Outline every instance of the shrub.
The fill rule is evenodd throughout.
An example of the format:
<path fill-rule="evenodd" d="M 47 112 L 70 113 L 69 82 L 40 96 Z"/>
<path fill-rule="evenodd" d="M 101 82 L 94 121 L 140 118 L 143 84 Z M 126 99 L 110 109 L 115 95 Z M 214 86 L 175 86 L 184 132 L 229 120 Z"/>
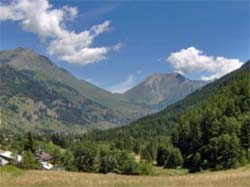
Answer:
<path fill-rule="evenodd" d="M 153 174 L 153 168 L 151 164 L 145 163 L 140 163 L 138 167 L 138 174 L 141 175 L 149 175 Z"/>
<path fill-rule="evenodd" d="M 21 167 L 24 169 L 39 169 L 40 167 L 40 165 L 36 159 L 33 154 L 29 149 L 28 151 L 24 151 L 23 158 L 22 157 Z"/>

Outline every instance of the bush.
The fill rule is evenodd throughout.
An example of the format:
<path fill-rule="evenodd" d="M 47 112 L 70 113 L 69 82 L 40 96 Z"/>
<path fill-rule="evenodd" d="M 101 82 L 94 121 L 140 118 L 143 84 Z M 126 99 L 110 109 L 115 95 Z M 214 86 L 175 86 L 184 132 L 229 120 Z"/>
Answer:
<path fill-rule="evenodd" d="M 100 163 L 99 170 L 100 173 L 106 173 L 110 172 L 122 174 L 137 174 L 138 172 L 137 170 L 138 164 L 136 163 L 134 158 L 129 152 L 125 151 L 114 150 L 110 151 L 105 151 L 103 150 L 100 154 L 99 159 Z"/>
<path fill-rule="evenodd" d="M 96 171 L 97 152 L 97 147 L 92 144 L 86 144 L 88 143 L 81 145 L 75 148 L 74 155 L 75 159 L 74 160 L 74 164 L 79 171 L 89 172 L 93 172 Z"/>
<path fill-rule="evenodd" d="M 21 168 L 26 169 L 39 169 L 40 167 L 40 165 L 31 151 L 30 150 L 28 151 L 24 151 L 24 152 L 21 164 Z"/>
<path fill-rule="evenodd" d="M 138 174 L 141 175 L 149 175 L 153 174 L 153 168 L 151 164 L 145 163 L 140 163 L 138 167 Z"/>

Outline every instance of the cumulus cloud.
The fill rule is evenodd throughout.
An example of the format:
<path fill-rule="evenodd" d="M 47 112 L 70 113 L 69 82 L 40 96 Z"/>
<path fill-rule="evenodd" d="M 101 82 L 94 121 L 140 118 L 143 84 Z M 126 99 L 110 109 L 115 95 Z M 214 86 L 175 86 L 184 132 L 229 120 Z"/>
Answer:
<path fill-rule="evenodd" d="M 197 49 L 194 47 L 190 47 L 186 49 L 181 49 L 180 51 L 172 53 L 170 55 L 167 59 L 176 71 L 182 73 L 182 74 L 197 73 L 201 73 L 201 77 L 199 77 L 203 80 L 211 80 L 219 78 L 228 73 L 242 66 L 243 63 L 241 62 L 237 59 L 230 59 L 223 57 L 206 56 L 201 50 Z"/>
<path fill-rule="evenodd" d="M 49 45 L 47 49 L 49 54 L 57 57 L 62 60 L 72 63 L 86 64 L 100 61 L 106 59 L 107 52 L 114 51 L 119 48 L 120 44 L 119 43 L 113 47 L 90 47 L 93 43 L 95 38 L 101 34 L 110 30 L 110 21 L 107 20 L 100 24 L 94 26 L 87 30 L 77 33 L 74 31 L 69 31 L 66 27 L 66 22 L 74 19 L 78 15 L 78 10 L 74 7 L 64 6 L 61 8 L 54 8 L 53 5 L 49 4 L 48 0 L 16 0 L 10 3 L 0 3 L 0 21 L 10 20 L 19 22 L 23 30 L 34 33 L 43 39 L 48 39 Z"/>
<path fill-rule="evenodd" d="M 135 82 L 136 80 L 134 75 L 131 74 L 126 78 L 127 79 L 113 86 L 109 89 L 112 93 L 123 93 L 127 91 L 128 89 L 132 88 L 135 84 Z"/>

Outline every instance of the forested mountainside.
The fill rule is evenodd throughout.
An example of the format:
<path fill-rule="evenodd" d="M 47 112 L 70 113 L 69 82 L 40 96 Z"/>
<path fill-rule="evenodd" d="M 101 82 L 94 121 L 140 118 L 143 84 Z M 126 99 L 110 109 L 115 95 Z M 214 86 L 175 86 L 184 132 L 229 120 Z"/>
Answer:
<path fill-rule="evenodd" d="M 121 100 L 117 94 L 113 94 L 94 85 L 88 82 L 83 80 L 79 80 L 73 75 L 65 69 L 59 67 L 55 64 L 48 58 L 46 56 L 40 55 L 30 49 L 22 48 L 17 48 L 13 50 L 1 51 L 0 54 L 0 64 L 7 64 L 11 67 L 18 71 L 24 71 L 22 70 L 30 71 L 34 74 L 34 78 L 38 79 L 39 81 L 43 81 L 47 82 L 50 81 L 54 81 L 59 82 L 71 87 L 77 91 L 81 95 L 95 102 L 112 109 L 122 112 L 126 118 L 135 119 L 148 112 L 141 108 L 141 107 L 130 104 Z"/>
<path fill-rule="evenodd" d="M 1 112 L 3 120 L 0 128 L 8 128 L 17 131 L 22 131 L 33 130 L 42 132 L 47 131 L 62 132 L 73 131 L 77 132 L 95 129 L 104 129 L 121 125 L 125 125 L 138 118 L 157 111 L 162 107 L 181 98 L 202 86 L 205 82 L 190 81 L 177 74 L 164 75 L 160 85 L 156 80 L 150 83 L 153 93 L 155 87 L 159 90 L 175 90 L 175 92 L 167 92 L 162 95 L 160 100 L 154 101 L 160 96 L 153 94 L 148 99 L 148 104 L 144 99 L 144 103 L 132 102 L 134 93 L 133 89 L 124 95 L 111 93 L 95 86 L 83 80 L 79 80 L 66 70 L 53 63 L 45 56 L 40 55 L 29 49 L 21 48 L 17 48 L 13 50 L 1 51 L 0 56 L 1 84 Z M 143 98 L 147 98 L 149 88 L 138 95 Z M 164 103 L 166 104 L 160 104 L 156 102 Z M 147 80 L 152 80 L 152 77 Z"/>
<path fill-rule="evenodd" d="M 168 107 L 160 113 L 148 116 L 130 124 L 129 126 L 107 130 L 102 132 L 98 131 L 88 134 L 83 138 L 98 142 L 106 142 L 117 148 L 122 149 L 132 150 L 140 154 L 144 158 L 150 160 L 159 160 L 158 165 L 163 165 L 167 158 L 163 158 L 171 151 L 169 147 L 175 147 L 180 150 L 184 160 L 184 166 L 194 171 L 210 168 L 218 169 L 235 167 L 243 163 L 249 158 L 250 140 L 250 60 L 239 69 L 231 73 L 195 92 L 184 99 Z M 164 163 L 161 159 L 165 159 Z"/>
<path fill-rule="evenodd" d="M 105 128 L 109 125 L 116 124 L 122 124 L 122 118 L 120 114 L 104 106 L 94 102 L 79 94 L 80 93 L 71 87 L 60 82 L 50 81 L 45 82 L 36 78 L 33 72 L 26 70 L 18 71 L 8 65 L 0 65 L 1 81 L 0 85 L 1 89 L 1 115 L 2 121 L 1 126 L 4 128 L 8 128 L 14 130 L 34 130 L 44 132 L 52 130 L 57 131 L 65 131 L 74 128 L 83 130 L 87 130 L 95 128 Z"/>

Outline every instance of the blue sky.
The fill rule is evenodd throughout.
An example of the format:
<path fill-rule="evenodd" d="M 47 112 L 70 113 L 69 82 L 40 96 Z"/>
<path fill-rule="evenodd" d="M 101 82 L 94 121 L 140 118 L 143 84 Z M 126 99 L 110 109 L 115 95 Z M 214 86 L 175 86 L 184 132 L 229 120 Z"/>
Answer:
<path fill-rule="evenodd" d="M 30 48 L 49 57 L 58 65 L 68 70 L 80 79 L 84 79 L 102 88 L 116 92 L 122 92 L 146 78 L 146 77 L 155 73 L 178 71 L 191 79 L 199 79 L 210 80 L 221 76 L 239 67 L 244 62 L 249 59 L 249 1 L 187 1 L 139 1 L 135 2 L 121 1 L 117 2 L 107 1 L 68 1 L 26 0 L 30 6 L 23 8 L 18 1 L 9 2 L 1 0 L 0 9 L 0 32 L 0 49 L 3 50 L 15 48 L 19 46 Z M 74 37 L 82 37 L 77 41 L 70 41 L 69 49 L 54 50 L 62 43 L 67 42 L 64 38 L 70 38 L 70 32 L 74 32 Z M 32 16 L 32 6 L 40 8 L 41 14 L 45 13 L 45 18 Z M 52 25 L 45 30 L 46 26 L 40 27 L 39 23 L 48 23 Z M 88 36 L 78 34 L 88 30 Z M 52 22 L 53 18 L 46 20 L 52 15 L 56 20 Z M 54 10 L 60 10 L 56 15 Z M 73 53 L 70 48 L 74 48 Z M 65 16 L 60 17 L 61 13 Z"/>

